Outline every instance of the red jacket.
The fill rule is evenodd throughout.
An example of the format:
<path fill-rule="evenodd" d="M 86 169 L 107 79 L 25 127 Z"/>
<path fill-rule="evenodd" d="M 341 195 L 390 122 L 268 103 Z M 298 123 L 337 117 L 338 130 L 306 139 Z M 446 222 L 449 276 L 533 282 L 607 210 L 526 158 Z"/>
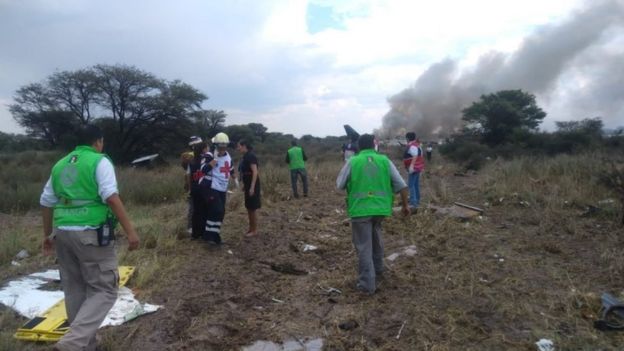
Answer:
<path fill-rule="evenodd" d="M 424 168 L 424 159 L 422 150 L 419 141 L 412 141 L 408 143 L 408 144 L 404 154 L 403 161 L 405 167 L 408 171 L 414 157 L 415 158 L 414 169 L 417 172 L 421 172 Z M 409 149 L 413 146 L 418 147 L 418 156 L 413 156 L 409 153 Z"/>

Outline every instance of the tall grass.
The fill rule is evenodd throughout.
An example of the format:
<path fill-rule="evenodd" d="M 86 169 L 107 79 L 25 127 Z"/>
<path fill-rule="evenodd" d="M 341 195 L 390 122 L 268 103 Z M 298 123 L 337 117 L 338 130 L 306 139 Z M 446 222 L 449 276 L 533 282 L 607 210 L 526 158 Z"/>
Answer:
<path fill-rule="evenodd" d="M 52 166 L 64 155 L 60 152 L 54 151 L 28 151 L 14 154 L 0 154 L 0 185 L 0 213 L 19 213 L 39 207 L 39 199 L 45 183 L 49 177 Z M 172 166 L 152 169 L 138 169 L 121 166 L 115 166 L 121 196 L 125 201 L 136 204 L 155 204 L 177 200 L 183 196 L 183 176 L 184 172 L 181 168 Z"/>
<path fill-rule="evenodd" d="M 184 171 L 179 166 L 169 166 L 165 167 L 152 169 L 117 168 L 117 179 L 121 196 L 125 201 L 134 204 L 141 204 L 150 205 L 173 202 L 177 201 L 185 196 L 185 192 L 183 188 L 184 180 Z"/>
<path fill-rule="evenodd" d="M 62 156 L 60 153 L 53 151 L 28 151 L 14 154 L 0 154 L 0 185 L 0 212 L 8 213 L 13 212 L 20 212 L 37 207 L 39 204 L 39 197 L 45 183 L 49 176 L 51 168 L 55 161 Z"/>
<path fill-rule="evenodd" d="M 599 201 L 615 197 L 615 195 L 599 183 L 600 175 L 606 170 L 605 155 L 598 153 L 590 153 L 581 155 L 561 155 L 546 158 L 522 157 L 507 161 L 498 160 L 486 166 L 483 170 L 486 179 L 482 184 L 482 190 L 492 202 L 499 199 L 512 197 L 527 201 L 529 205 L 537 205 L 543 208 L 558 208 L 571 205 L 584 206 L 598 203 Z"/>

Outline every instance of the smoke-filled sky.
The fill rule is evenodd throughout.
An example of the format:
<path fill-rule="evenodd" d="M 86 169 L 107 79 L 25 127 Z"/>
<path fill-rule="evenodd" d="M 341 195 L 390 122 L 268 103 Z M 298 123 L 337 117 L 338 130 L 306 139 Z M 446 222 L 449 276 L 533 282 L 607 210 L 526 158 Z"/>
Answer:
<path fill-rule="evenodd" d="M 226 111 L 228 124 L 260 122 L 272 131 L 323 136 L 343 134 L 342 125 L 347 123 L 363 133 L 378 128 L 404 127 L 425 134 L 440 127 L 451 128 L 459 121 L 459 112 L 481 94 L 507 88 L 521 88 L 534 93 L 548 115 L 542 127 L 552 128 L 554 121 L 602 116 L 608 127 L 624 126 L 624 0 L 535 0 L 513 1 L 483 0 L 463 1 L 325 0 L 201 1 L 133 0 L 84 1 L 78 0 L 0 0 L 0 132 L 23 132 L 7 111 L 15 91 L 25 84 L 41 81 L 55 71 L 80 69 L 99 63 L 132 65 L 166 79 L 180 79 L 195 86 L 210 97 L 203 107 Z"/>

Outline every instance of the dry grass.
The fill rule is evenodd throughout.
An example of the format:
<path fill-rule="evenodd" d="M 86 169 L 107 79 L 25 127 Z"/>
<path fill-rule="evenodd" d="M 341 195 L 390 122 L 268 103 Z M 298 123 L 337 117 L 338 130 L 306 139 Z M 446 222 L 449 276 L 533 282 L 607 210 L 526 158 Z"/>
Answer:
<path fill-rule="evenodd" d="M 309 162 L 310 200 L 285 201 L 290 193 L 289 174 L 285 166 L 262 165 L 261 172 L 264 206 L 260 213 L 262 238 L 253 242 L 241 238 L 246 221 L 240 192 L 229 195 L 224 237 L 226 249 L 214 251 L 184 239 L 186 204 L 180 191 L 157 205 L 140 205 L 130 200 L 129 209 L 142 240 L 142 249 L 128 253 L 120 243 L 120 263 L 136 265 L 139 269 L 129 284 L 143 300 L 166 305 L 163 311 L 102 333 L 104 349 L 111 351 L 133 349 L 155 350 L 184 348 L 193 350 L 234 349 L 258 339 L 281 340 L 289 335 L 324 337 L 327 350 L 533 350 L 539 338 L 553 339 L 558 350 L 617 350 L 624 342 L 620 335 L 597 332 L 591 327 L 600 306 L 599 295 L 605 290 L 618 295 L 624 286 L 621 232 L 616 211 L 584 215 L 586 206 L 613 196 L 596 182 L 602 168 L 596 154 L 577 157 L 561 156 L 551 159 L 526 159 L 493 162 L 479 173 L 461 177 L 454 176 L 455 166 L 438 160 L 429 166 L 422 179 L 423 203 L 447 204 L 461 200 L 487 209 L 482 219 L 465 223 L 424 210 L 407 219 L 390 219 L 384 222 L 385 256 L 416 244 L 419 253 L 413 258 L 401 257 L 395 262 L 387 262 L 388 271 L 377 295 L 362 298 L 354 292 L 355 262 L 349 227 L 341 225 L 345 217 L 343 196 L 332 190 L 341 161 Z M 0 240 L 9 258 L 20 245 L 38 246 L 39 224 L 34 213 L 5 220 Z M 145 184 L 160 184 L 159 175 L 180 188 L 177 167 L 141 178 L 129 171 L 119 178 L 124 192 Z M 10 333 L 18 324 L 11 312 L 0 314 L 0 346 L 6 349 L 27 345 L 12 341 Z M 262 261 L 291 263 L 312 273 L 300 278 L 274 272 Z M 26 260 L 21 268 L 9 268 L 2 273 L 4 278 L 34 271 L 47 263 L 37 255 Z M 331 304 L 316 285 L 339 288 L 344 292 Z M 320 249 L 312 254 L 292 251 L 300 243 L 316 244 Z M 352 318 L 361 326 L 347 333 L 337 325 Z M 270 301 L 274 297 L 286 302 L 282 304 Z M 405 322 L 400 339 L 395 336 Z"/>

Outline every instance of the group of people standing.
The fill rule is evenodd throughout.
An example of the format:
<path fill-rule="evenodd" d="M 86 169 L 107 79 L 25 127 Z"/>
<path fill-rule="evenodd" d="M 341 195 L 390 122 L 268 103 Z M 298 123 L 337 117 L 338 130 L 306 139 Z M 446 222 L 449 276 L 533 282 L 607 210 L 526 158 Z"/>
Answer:
<path fill-rule="evenodd" d="M 257 211 L 261 206 L 261 193 L 258 163 L 251 144 L 243 139 L 237 143 L 237 150 L 243 155 L 237 172 L 233 165 L 233 160 L 227 150 L 230 143 L 229 138 L 226 133 L 218 133 L 211 141 L 210 145 L 199 137 L 193 136 L 188 143 L 193 152 L 183 154 L 183 160 L 182 165 L 186 170 L 184 186 L 189 193 L 189 230 L 192 238 L 197 239 L 201 238 L 213 245 L 218 245 L 222 244 L 221 229 L 225 215 L 227 193 L 230 179 L 238 177 L 242 180 L 246 208 L 248 212 L 249 226 L 245 235 L 249 237 L 257 235 Z"/>
<path fill-rule="evenodd" d="M 96 350 L 96 331 L 117 298 L 118 274 L 114 229 L 117 222 L 121 224 L 127 236 L 129 251 L 139 248 L 139 238 L 120 199 L 113 164 L 102 152 L 104 145 L 103 132 L 97 127 L 88 124 L 78 134 L 79 142 L 76 148 L 56 163 L 44 188 L 40 200 L 43 222 L 43 254 L 50 255 L 54 249 L 58 258 L 68 320 L 70 329 L 52 349 L 57 351 Z M 347 190 L 347 212 L 351 219 L 352 239 L 358 255 L 358 272 L 357 289 L 370 294 L 374 293 L 384 272 L 383 260 L 382 219 L 393 214 L 394 193 L 401 194 L 401 212 L 406 216 L 412 213 L 410 207 L 417 207 L 419 202 L 419 176 L 424 167 L 421 147 L 413 133 L 408 133 L 404 164 L 408 172 L 408 186 L 388 157 L 377 152 L 374 135 L 365 134 L 359 137 L 357 152 L 354 146 L 349 147 L 350 154 L 336 181 L 337 188 Z M 230 178 L 238 176 L 242 180 L 245 202 L 249 220 L 247 236 L 257 236 L 257 211 L 261 206 L 259 165 L 251 144 L 244 140 L 238 141 L 236 148 L 242 155 L 237 174 L 227 149 L 230 143 L 227 134 L 219 133 L 211 141 L 211 146 L 198 137 L 192 137 L 189 144 L 193 151 L 184 155 L 185 187 L 190 193 L 190 230 L 192 238 L 202 238 L 215 245 L 221 244 L 221 232 Z M 297 179 L 302 178 L 304 198 L 308 195 L 307 175 L 305 169 L 306 154 L 294 141 L 285 158 L 290 170 L 294 197 L 298 197 Z"/>

